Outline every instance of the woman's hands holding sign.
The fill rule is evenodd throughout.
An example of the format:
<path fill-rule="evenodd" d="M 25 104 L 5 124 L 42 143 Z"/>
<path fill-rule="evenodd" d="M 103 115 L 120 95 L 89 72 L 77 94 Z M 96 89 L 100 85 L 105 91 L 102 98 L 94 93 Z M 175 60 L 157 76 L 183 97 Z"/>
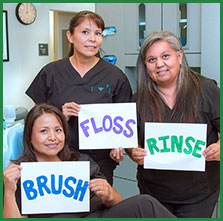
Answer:
<path fill-rule="evenodd" d="M 67 122 L 70 118 L 70 117 L 74 116 L 78 116 L 78 112 L 80 111 L 80 105 L 74 102 L 68 102 L 70 103 L 65 103 L 62 107 L 62 111 L 67 120 Z"/>
<path fill-rule="evenodd" d="M 143 165 L 144 163 L 144 158 L 147 154 L 146 150 L 140 147 L 136 147 L 138 148 L 125 149 L 126 153 L 128 154 L 131 159 L 139 165 Z"/>
<path fill-rule="evenodd" d="M 220 161 L 220 138 L 217 143 L 213 143 L 206 148 L 203 152 L 203 154 L 207 161 Z"/>
<path fill-rule="evenodd" d="M 17 184 L 19 177 L 20 179 L 21 166 L 14 164 L 10 164 L 3 172 L 3 178 L 4 182 L 5 194 L 7 194 L 11 196 L 15 194 L 17 188 Z"/>
<path fill-rule="evenodd" d="M 103 203 L 106 207 L 110 207 L 118 203 L 123 200 L 122 196 L 112 188 L 110 184 L 104 179 L 93 179 L 89 182 L 89 186 L 90 190 L 94 192 L 96 196 L 97 196 L 101 199 Z"/>
<path fill-rule="evenodd" d="M 110 151 L 110 155 L 111 159 L 112 159 L 117 162 L 123 161 L 123 149 L 120 147 L 121 148 L 113 149 Z"/>
<path fill-rule="evenodd" d="M 15 198 L 15 193 L 17 189 L 17 183 L 21 175 L 21 166 L 15 164 L 11 164 L 3 171 L 4 191 L 4 202 L 3 213 L 3 217 L 12 218 L 29 218 L 26 216 L 21 216 L 20 212 L 17 205 Z"/>

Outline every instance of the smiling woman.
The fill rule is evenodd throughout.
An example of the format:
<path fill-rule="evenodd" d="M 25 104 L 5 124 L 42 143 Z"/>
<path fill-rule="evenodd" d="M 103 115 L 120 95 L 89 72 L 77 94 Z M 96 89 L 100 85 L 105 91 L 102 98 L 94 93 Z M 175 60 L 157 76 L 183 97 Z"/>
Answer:
<path fill-rule="evenodd" d="M 69 142 L 69 127 L 63 114 L 55 107 L 51 105 L 43 103 L 33 107 L 26 118 L 24 133 L 24 151 L 21 157 L 8 166 L 4 171 L 4 197 L 3 218 L 79 218 L 83 217 L 90 218 L 153 218 L 157 217 L 164 218 L 176 218 L 154 198 L 148 195 L 139 195 L 123 200 L 122 196 L 114 190 L 100 171 L 99 167 L 88 155 L 70 151 L 68 144 Z M 90 174 L 90 181 L 84 181 L 78 177 L 73 177 L 73 170 L 80 171 L 79 167 L 61 169 L 59 177 L 55 179 L 54 173 L 52 168 L 46 166 L 47 163 L 55 168 L 55 164 L 52 165 L 52 161 L 88 161 L 87 166 L 88 170 L 82 171 L 88 178 Z M 64 204 L 70 203 L 69 199 L 72 199 L 73 203 L 82 202 L 84 195 L 89 187 L 91 193 L 87 194 L 91 205 L 90 210 L 83 210 L 80 203 L 76 210 L 68 211 L 58 205 L 59 209 L 55 212 L 54 208 L 49 209 L 47 204 L 48 200 L 42 196 L 46 195 L 55 200 L 62 195 Z M 22 210 L 21 205 L 25 207 L 24 198 L 28 198 L 28 200 L 37 200 L 36 205 L 43 203 L 47 209 L 47 213 L 38 211 Z M 40 172 L 33 180 L 30 172 L 24 174 L 25 167 L 25 162 L 29 162 L 38 165 L 44 164 L 38 161 L 45 161 L 45 167 L 40 168 Z M 49 171 L 50 177 L 44 173 L 47 169 Z M 43 201 L 38 201 L 38 196 L 41 196 Z M 66 169 L 72 172 L 67 176 Z M 25 194 L 21 199 L 21 191 L 23 194 L 25 190 Z M 62 164 L 67 162 L 60 162 Z M 26 178 L 24 182 L 24 175 Z"/>
<path fill-rule="evenodd" d="M 102 35 L 105 26 L 102 17 L 95 13 L 90 11 L 80 11 L 71 19 L 68 32 L 67 33 L 67 38 L 70 44 L 70 52 L 68 57 L 48 64 L 44 67 L 42 69 L 31 84 L 26 93 L 36 104 L 46 102 L 54 105 L 61 110 L 62 110 L 69 124 L 71 135 L 70 148 L 72 149 L 79 150 L 78 125 L 78 113 L 80 109 L 79 104 L 108 103 L 118 103 L 129 102 L 131 101 L 132 91 L 128 80 L 124 73 L 117 67 L 102 59 L 97 56 L 103 40 Z M 99 165 L 111 185 L 113 182 L 113 171 L 117 164 L 115 161 L 110 158 L 110 150 L 106 149 L 102 150 L 83 151 L 89 154 Z"/>
<path fill-rule="evenodd" d="M 137 65 L 138 70 L 138 90 L 136 96 L 138 118 L 139 138 L 139 147 L 131 150 L 127 148 L 129 156 L 139 165 L 137 176 L 140 193 L 145 194 L 151 194 L 154 196 L 173 213 L 178 217 L 185 218 L 210 218 L 218 198 L 220 187 L 220 141 L 218 133 L 220 132 L 220 90 L 217 86 L 215 81 L 202 76 L 189 68 L 180 42 L 176 36 L 167 31 L 151 32 L 144 40 L 140 52 Z M 205 172 L 193 171 L 187 171 L 173 170 L 145 169 L 143 166 L 144 162 L 144 158 L 147 154 L 144 149 L 144 139 L 149 133 L 145 134 L 145 122 L 182 123 L 190 123 L 203 124 L 207 125 L 207 139 L 195 140 L 191 135 L 185 138 L 186 150 L 178 149 L 186 154 L 191 154 L 199 159 L 203 155 L 206 161 L 206 167 Z M 166 148 L 159 150 L 155 139 L 147 140 L 147 145 L 149 145 L 151 150 L 167 152 L 171 150 Z M 160 132 L 159 141 L 165 142 L 168 137 Z M 201 152 L 202 145 L 205 149 Z M 207 147 L 203 144 L 207 141 Z M 202 133 L 206 136 L 206 132 Z M 191 162 L 187 160 L 188 164 Z"/>

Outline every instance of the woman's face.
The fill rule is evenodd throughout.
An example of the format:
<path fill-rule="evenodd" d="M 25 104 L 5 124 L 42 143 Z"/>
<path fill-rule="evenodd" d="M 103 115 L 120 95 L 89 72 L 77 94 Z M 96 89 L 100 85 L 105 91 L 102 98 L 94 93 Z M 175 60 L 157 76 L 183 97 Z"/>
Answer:
<path fill-rule="evenodd" d="M 183 53 L 181 50 L 178 54 L 174 49 L 171 48 L 169 43 L 165 41 L 161 41 L 154 43 L 148 50 L 147 49 L 145 62 L 147 70 L 152 80 L 156 83 L 158 87 L 165 87 L 176 86 L 181 63 L 182 61 Z"/>
<path fill-rule="evenodd" d="M 32 129 L 31 142 L 38 161 L 58 161 L 59 159 L 57 156 L 60 151 L 64 148 L 65 140 L 65 136 L 62 125 L 60 123 L 54 114 L 49 113 L 45 113 L 36 119 L 35 121 Z"/>
<path fill-rule="evenodd" d="M 96 23 L 93 21 L 86 18 L 85 20 L 76 27 L 75 26 L 74 31 L 72 35 L 69 31 L 67 34 L 68 39 L 70 43 L 73 43 L 74 47 L 74 54 L 78 55 L 79 56 L 90 57 L 95 56 L 98 52 L 103 41 L 102 34 L 102 29 L 98 27 Z"/>

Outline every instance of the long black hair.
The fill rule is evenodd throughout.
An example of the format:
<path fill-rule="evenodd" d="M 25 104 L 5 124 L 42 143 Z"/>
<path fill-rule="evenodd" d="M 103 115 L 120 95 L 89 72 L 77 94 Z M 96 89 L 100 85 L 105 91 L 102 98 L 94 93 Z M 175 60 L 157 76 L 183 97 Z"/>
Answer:
<path fill-rule="evenodd" d="M 48 113 L 52 114 L 57 118 L 63 129 L 65 136 L 65 142 L 64 147 L 58 154 L 58 156 L 61 161 L 78 160 L 79 158 L 79 154 L 75 152 L 71 152 L 70 148 L 69 147 L 69 126 L 64 115 L 63 114 L 59 109 L 52 105 L 44 103 L 36 105 L 30 110 L 26 118 L 23 137 L 24 150 L 22 156 L 16 160 L 11 161 L 16 163 L 23 162 L 35 162 L 37 161 L 36 157 L 31 141 L 32 133 L 34 124 L 37 119 L 42 115 L 46 113 Z"/>

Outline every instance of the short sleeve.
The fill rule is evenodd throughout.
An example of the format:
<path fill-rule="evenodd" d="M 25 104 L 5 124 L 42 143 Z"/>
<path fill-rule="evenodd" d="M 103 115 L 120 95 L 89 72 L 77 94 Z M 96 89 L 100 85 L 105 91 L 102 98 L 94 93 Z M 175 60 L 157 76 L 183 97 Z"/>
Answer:
<path fill-rule="evenodd" d="M 122 79 L 117 87 L 113 102 L 115 103 L 130 102 L 131 102 L 132 96 L 132 90 L 129 82 L 127 77 L 123 74 L 123 79 Z"/>
<path fill-rule="evenodd" d="M 47 85 L 46 72 L 45 68 L 43 68 L 37 75 L 33 81 L 32 82 L 28 89 L 27 89 L 25 93 L 37 104 L 47 102 L 48 92 L 49 89 Z"/>
<path fill-rule="evenodd" d="M 213 126 L 219 130 L 220 128 L 220 88 L 219 88 L 214 80 L 207 80 L 203 85 L 204 95 L 205 99 L 205 103 L 204 110 L 206 113 L 210 122 Z"/>

